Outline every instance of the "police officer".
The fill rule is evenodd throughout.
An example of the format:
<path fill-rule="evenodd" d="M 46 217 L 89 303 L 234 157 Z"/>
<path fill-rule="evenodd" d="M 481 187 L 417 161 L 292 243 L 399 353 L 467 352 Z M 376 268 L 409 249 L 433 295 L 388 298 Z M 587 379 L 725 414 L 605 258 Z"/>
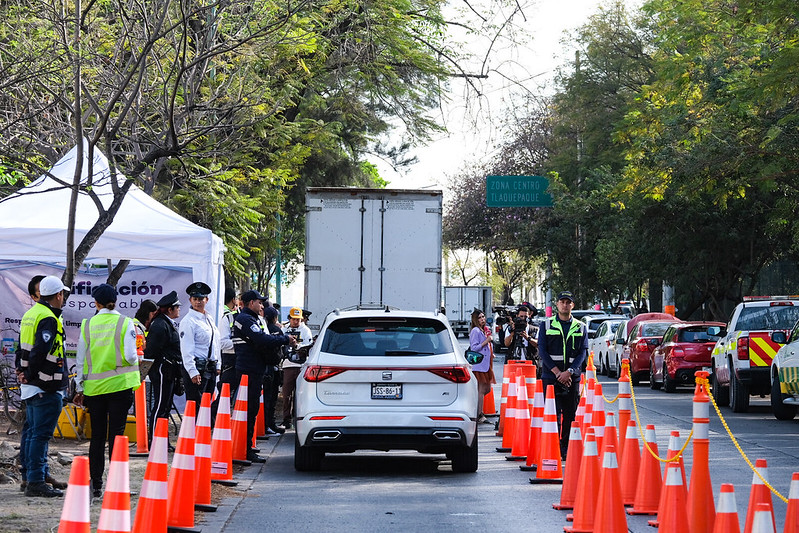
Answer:
<path fill-rule="evenodd" d="M 90 474 L 94 498 L 102 494 L 105 443 L 108 442 L 109 460 L 112 456 L 115 438 L 125 432 L 128 412 L 133 404 L 135 390 L 139 388 L 141 382 L 136 345 L 136 334 L 132 319 L 123 316 L 115 310 L 117 291 L 113 286 L 104 283 L 93 287 L 92 294 L 98 311 L 93 317 L 82 321 L 76 357 L 76 395 L 73 402 L 79 406 L 85 405 L 90 412 L 91 434 L 89 453 Z"/>
<path fill-rule="evenodd" d="M 67 289 L 57 276 L 45 276 L 39 283 L 39 300 L 22 317 L 20 328 L 20 340 L 16 358 L 16 368 L 20 385 L 21 399 L 25 401 L 28 420 L 27 431 L 22 443 L 26 447 L 21 457 L 25 460 L 26 497 L 54 497 L 63 495 L 62 491 L 45 482 L 49 441 L 53 434 L 63 405 L 63 395 L 67 388 L 68 378 L 66 369 L 64 348 L 65 336 L 61 315 Z"/>
<path fill-rule="evenodd" d="M 293 345 L 297 343 L 291 336 L 270 334 L 263 329 L 260 319 L 266 298 L 256 291 L 251 290 L 244 293 L 241 298 L 243 307 L 234 320 L 233 329 L 233 340 L 235 352 L 236 384 L 240 383 L 243 375 L 248 375 L 247 444 L 251 444 L 257 415 L 259 410 L 263 378 L 268 365 L 275 365 L 279 362 L 278 347 L 289 344 Z M 255 462 L 264 462 L 265 460 L 256 454 L 256 450 L 249 448 L 246 459 Z"/>
<path fill-rule="evenodd" d="M 574 298 L 571 292 L 563 291 L 558 295 L 557 306 L 557 316 L 549 318 L 539 330 L 538 344 L 539 356 L 542 367 L 542 378 L 545 389 L 549 386 L 555 387 L 556 408 L 558 420 L 562 420 L 562 425 L 559 429 L 561 437 L 561 452 L 564 459 L 567 451 L 571 424 L 575 417 L 579 396 L 579 385 L 582 365 L 587 357 L 587 347 L 588 337 L 585 325 L 572 317 L 571 312 L 574 306 Z"/>
<path fill-rule="evenodd" d="M 182 363 L 180 340 L 176 321 L 180 314 L 181 304 L 176 291 L 172 291 L 157 302 L 158 309 L 149 327 L 147 341 L 145 348 L 145 357 L 154 361 L 148 374 L 151 384 L 151 390 L 153 401 L 148 425 L 149 439 L 151 437 L 157 418 L 168 418 L 172 406 L 176 380 L 183 380 L 180 370 Z"/>
<path fill-rule="evenodd" d="M 181 321 L 179 327 L 179 331 L 182 359 L 183 363 L 181 369 L 187 401 L 195 401 L 199 407 L 203 392 L 212 393 L 216 385 L 217 371 L 220 358 L 220 334 L 210 314 L 206 310 L 208 295 L 212 292 L 209 286 L 202 282 L 195 282 L 187 287 L 186 291 L 190 298 L 191 309 Z"/>

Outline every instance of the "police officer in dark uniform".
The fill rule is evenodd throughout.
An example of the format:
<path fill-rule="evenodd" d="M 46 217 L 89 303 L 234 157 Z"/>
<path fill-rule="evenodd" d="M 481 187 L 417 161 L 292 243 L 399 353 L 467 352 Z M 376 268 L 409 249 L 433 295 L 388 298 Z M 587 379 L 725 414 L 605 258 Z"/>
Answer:
<path fill-rule="evenodd" d="M 572 317 L 571 312 L 574 306 L 574 298 L 571 292 L 563 291 L 558 295 L 557 306 L 557 315 L 547 319 L 539 329 L 538 344 L 539 356 L 542 368 L 542 378 L 544 387 L 553 386 L 555 390 L 555 400 L 558 421 L 562 420 L 562 424 L 559 428 L 561 439 L 561 454 L 565 458 L 568 446 L 571 424 L 575 417 L 579 396 L 579 385 L 582 366 L 587 357 L 587 347 L 588 337 L 585 325 Z"/>
<path fill-rule="evenodd" d="M 288 344 L 293 346 L 297 342 L 292 336 L 271 334 L 264 330 L 260 318 L 266 298 L 256 291 L 252 290 L 244 293 L 241 298 L 243 306 L 233 323 L 233 341 L 235 353 L 236 383 L 240 383 L 243 375 L 248 375 L 247 444 L 251 444 L 257 415 L 259 410 L 263 378 L 268 365 L 277 365 L 280 359 L 276 348 Z M 265 462 L 254 449 L 248 448 L 247 459 L 254 462 Z"/>
<path fill-rule="evenodd" d="M 180 366 L 182 361 L 180 347 L 180 340 L 176 321 L 180 314 L 181 303 L 176 291 L 172 291 L 157 302 L 157 313 L 151 322 L 147 337 L 144 353 L 145 358 L 155 360 L 148 373 L 151 384 L 152 401 L 148 429 L 150 440 L 157 418 L 168 418 L 172 406 L 176 380 L 181 380 Z"/>

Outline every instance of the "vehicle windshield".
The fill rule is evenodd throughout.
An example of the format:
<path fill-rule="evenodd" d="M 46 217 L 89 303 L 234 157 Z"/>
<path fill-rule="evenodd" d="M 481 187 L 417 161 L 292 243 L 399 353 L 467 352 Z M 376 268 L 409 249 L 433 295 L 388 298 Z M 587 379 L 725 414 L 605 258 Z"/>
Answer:
<path fill-rule="evenodd" d="M 642 324 L 640 337 L 662 337 L 667 329 L 672 324 L 667 322 L 662 323 L 654 323 Z"/>
<path fill-rule="evenodd" d="M 737 330 L 745 331 L 768 330 L 790 330 L 799 318 L 799 307 L 791 305 L 781 305 L 777 306 L 772 306 L 744 307 L 741 311 L 736 327 Z"/>
<path fill-rule="evenodd" d="M 424 318 L 402 317 L 356 317 L 337 320 L 330 324 L 324 335 L 321 350 L 331 354 L 354 356 L 377 356 L 432 355 L 452 353 L 453 349 L 448 330 L 442 322 Z"/>

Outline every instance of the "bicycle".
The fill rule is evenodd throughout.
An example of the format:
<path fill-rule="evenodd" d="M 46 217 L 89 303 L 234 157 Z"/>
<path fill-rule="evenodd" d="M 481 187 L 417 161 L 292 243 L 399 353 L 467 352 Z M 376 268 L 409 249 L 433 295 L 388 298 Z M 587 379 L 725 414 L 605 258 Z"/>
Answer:
<path fill-rule="evenodd" d="M 3 413 L 10 424 L 6 431 L 8 435 L 15 433 L 24 425 L 26 418 L 26 411 L 25 404 L 21 399 L 20 388 L 14 362 L 9 360 L 9 355 L 5 349 L 3 349 L 0 361 L 0 400 L 3 406 Z"/>

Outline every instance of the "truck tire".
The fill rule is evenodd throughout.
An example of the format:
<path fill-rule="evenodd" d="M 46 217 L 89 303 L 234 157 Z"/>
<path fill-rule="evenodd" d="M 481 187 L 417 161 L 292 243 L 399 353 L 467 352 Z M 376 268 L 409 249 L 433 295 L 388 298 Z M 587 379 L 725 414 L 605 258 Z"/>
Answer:
<path fill-rule="evenodd" d="M 324 452 L 312 448 L 307 446 L 301 446 L 296 431 L 295 432 L 295 442 L 294 465 L 296 471 L 305 472 L 318 471 L 321 466 L 321 462 L 324 456 Z"/>
<path fill-rule="evenodd" d="M 714 367 L 711 382 L 711 386 L 713 398 L 715 402 L 718 406 L 729 406 L 729 388 L 723 386 L 719 384 L 716 373 Z"/>
<path fill-rule="evenodd" d="M 663 388 L 666 393 L 675 393 L 677 384 L 675 380 L 671 379 L 668 374 L 666 365 L 664 362 L 663 367 Z"/>
<path fill-rule="evenodd" d="M 452 462 L 452 468 L 453 472 L 462 473 L 472 473 L 477 471 L 478 467 L 478 435 L 476 432 L 471 446 L 458 448 L 452 451 L 450 455 L 449 455 Z"/>
<path fill-rule="evenodd" d="M 649 378 L 649 385 L 652 390 L 658 390 L 661 388 L 661 384 L 655 381 L 655 374 L 654 367 L 651 363 L 650 365 Z"/>
<path fill-rule="evenodd" d="M 740 413 L 746 413 L 749 409 L 749 391 L 747 386 L 739 380 L 735 374 L 734 367 L 730 363 L 730 406 L 733 412 Z"/>
<path fill-rule="evenodd" d="M 780 388 L 778 379 L 775 375 L 772 380 L 771 395 L 771 405 L 773 414 L 777 420 L 792 420 L 796 416 L 797 408 L 795 405 L 787 405 L 783 403 L 783 395 Z"/>

